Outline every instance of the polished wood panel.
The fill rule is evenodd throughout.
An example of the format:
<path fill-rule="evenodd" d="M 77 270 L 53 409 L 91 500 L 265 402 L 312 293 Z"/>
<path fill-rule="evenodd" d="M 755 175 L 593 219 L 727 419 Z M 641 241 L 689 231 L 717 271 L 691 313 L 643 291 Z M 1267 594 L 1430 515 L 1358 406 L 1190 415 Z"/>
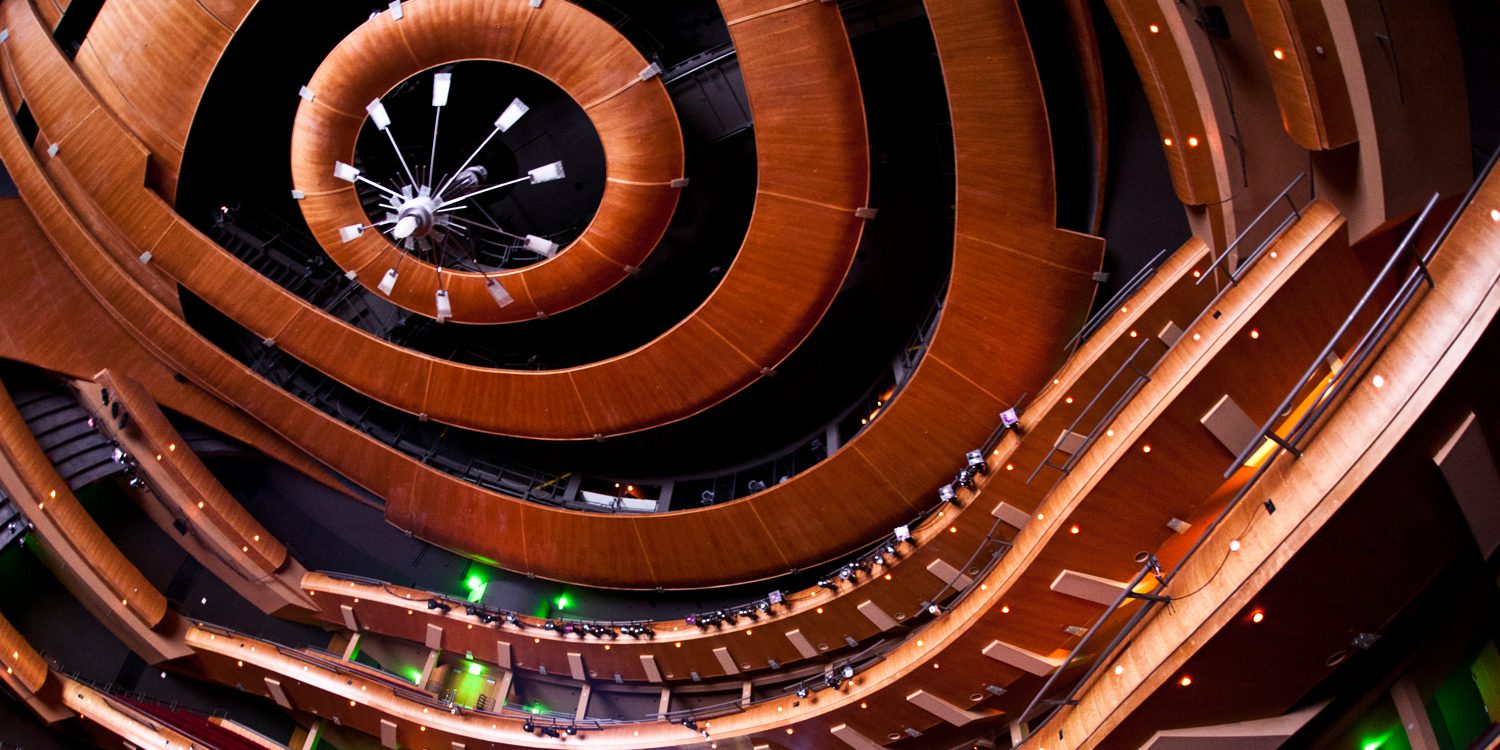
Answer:
<path fill-rule="evenodd" d="M 111 0 L 103 5 L 74 61 L 80 74 L 151 152 L 150 184 L 169 202 L 174 199 L 184 151 L 195 113 L 215 67 L 237 28 L 257 0 Z M 51 0 L 38 0 L 42 6 Z"/>
<path fill-rule="evenodd" d="M 48 674 L 48 668 L 44 659 L 4 617 L 0 617 L 0 666 L 4 666 L 5 672 L 1 679 L 19 695 L 23 697 L 41 690 Z"/>
<path fill-rule="evenodd" d="M 337 491 L 350 494 L 349 486 L 332 476 L 327 469 L 259 423 L 172 372 L 121 328 L 64 264 L 19 198 L 0 199 L 0 235 L 6 236 L 12 264 L 25 270 L 0 295 L 0 356 L 79 380 L 105 368 L 126 374 L 143 385 L 165 407 L 202 422 Z"/>
<path fill-rule="evenodd" d="M 1195 206 L 1219 203 L 1228 199 L 1232 192 L 1225 151 L 1232 148 L 1224 128 L 1219 125 L 1207 88 L 1207 76 L 1194 52 L 1187 24 L 1191 23 L 1176 3 L 1160 0 L 1106 0 L 1106 4 L 1118 27 L 1138 71 L 1159 131 L 1176 195 L 1185 204 Z"/>
<path fill-rule="evenodd" d="M 1353 143 L 1358 138 L 1353 110 L 1341 62 L 1325 10 L 1317 0 L 1247 0 L 1245 7 L 1261 48 L 1286 131 L 1302 147 L 1311 150 L 1329 150 Z"/>
<path fill-rule="evenodd" d="M 390 267 L 403 271 L 388 299 L 405 309 L 434 318 L 439 276 L 432 263 L 407 255 L 381 233 L 372 231 L 347 244 L 339 238 L 339 228 L 370 222 L 352 185 L 333 178 L 334 161 L 353 164 L 356 141 L 365 122 L 364 107 L 418 72 L 460 60 L 483 59 L 512 63 L 545 76 L 583 106 L 603 145 L 607 180 L 598 212 L 577 240 L 553 258 L 522 269 L 485 274 L 467 271 L 442 274 L 457 323 L 500 323 L 530 320 L 581 305 L 618 284 L 643 263 L 671 223 L 679 190 L 669 184 L 684 174 L 682 134 L 672 102 L 659 78 L 639 79 L 648 63 L 614 27 L 569 2 L 554 2 L 535 8 L 517 0 L 498 4 L 468 0 L 429 0 L 403 7 L 400 21 L 383 12 L 359 27 L 330 52 L 306 86 L 316 95 L 300 104 L 292 135 L 293 186 L 308 195 L 299 204 L 316 239 L 341 268 L 356 273 L 360 282 L 373 290 Z M 493 277 L 505 286 L 516 302 L 502 308 L 489 295 L 484 285 Z"/>

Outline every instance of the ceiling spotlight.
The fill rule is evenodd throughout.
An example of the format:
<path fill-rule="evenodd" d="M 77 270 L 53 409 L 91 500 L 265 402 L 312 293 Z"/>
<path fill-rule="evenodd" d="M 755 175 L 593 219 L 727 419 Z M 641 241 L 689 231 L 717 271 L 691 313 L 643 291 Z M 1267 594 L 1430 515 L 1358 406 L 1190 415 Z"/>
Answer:
<path fill-rule="evenodd" d="M 799 686 L 795 692 L 796 696 L 800 699 L 805 699 L 809 696 L 810 692 L 805 686 Z"/>
<path fill-rule="evenodd" d="M 397 280 L 398 274 L 395 268 L 389 268 L 377 286 L 377 289 L 383 294 L 387 296 L 391 295 Z"/>
<path fill-rule="evenodd" d="M 447 103 L 451 87 L 451 73 L 438 73 L 434 75 L 432 103 L 432 107 L 444 107 Z"/>
<path fill-rule="evenodd" d="M 846 665 L 841 669 L 841 674 L 844 679 L 851 679 L 854 675 L 854 668 L 850 665 Z"/>
<path fill-rule="evenodd" d="M 940 487 L 938 493 L 941 500 L 945 502 L 957 504 L 957 497 L 956 492 L 953 486 L 951 484 Z"/>
<path fill-rule="evenodd" d="M 350 242 L 362 235 L 364 229 L 363 225 L 356 224 L 343 227 L 339 229 L 339 236 L 341 240 L 346 243 Z"/>
<path fill-rule="evenodd" d="M 494 300 L 499 307 L 505 307 L 515 302 L 512 296 L 506 289 L 497 279 L 491 278 L 486 278 L 486 290 Z"/>
<path fill-rule="evenodd" d="M 562 161 L 556 161 L 528 171 L 532 184 L 539 184 L 563 179 L 566 175 L 565 174 Z"/>
<path fill-rule="evenodd" d="M 336 160 L 334 168 L 334 176 L 338 179 L 348 182 L 353 183 L 359 178 L 361 171 L 353 166 Z"/>
<path fill-rule="evenodd" d="M 495 127 L 502 132 L 506 132 L 529 111 L 529 107 L 518 98 L 514 98 L 495 122 Z"/>
<path fill-rule="evenodd" d="M 379 99 L 374 99 L 366 108 L 368 114 L 376 126 L 378 130 L 383 131 L 387 129 L 391 123 L 390 117 L 383 104 Z"/>
<path fill-rule="evenodd" d="M 838 587 L 831 579 L 825 578 L 817 580 L 817 585 L 822 588 L 836 591 Z"/>
<path fill-rule="evenodd" d="M 534 252 L 546 258 L 554 257 L 560 245 L 545 238 L 534 235 L 526 235 L 525 240 L 525 246 L 527 250 Z M 560 161 L 558 164 L 559 173 L 561 172 Z M 533 175 L 534 173 L 538 170 L 533 170 Z"/>

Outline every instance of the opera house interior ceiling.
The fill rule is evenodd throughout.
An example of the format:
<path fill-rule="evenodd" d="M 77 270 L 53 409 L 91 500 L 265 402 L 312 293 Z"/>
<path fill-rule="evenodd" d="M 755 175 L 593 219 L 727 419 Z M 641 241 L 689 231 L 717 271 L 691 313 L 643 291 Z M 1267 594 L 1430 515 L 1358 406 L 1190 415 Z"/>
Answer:
<path fill-rule="evenodd" d="M 7 264 L 0 295 L 0 750 L 882 750 L 1272 750 L 1494 750 L 1500 739 L 1500 118 L 1500 3 L 1479 0 L 0 0 L 0 239 Z"/>

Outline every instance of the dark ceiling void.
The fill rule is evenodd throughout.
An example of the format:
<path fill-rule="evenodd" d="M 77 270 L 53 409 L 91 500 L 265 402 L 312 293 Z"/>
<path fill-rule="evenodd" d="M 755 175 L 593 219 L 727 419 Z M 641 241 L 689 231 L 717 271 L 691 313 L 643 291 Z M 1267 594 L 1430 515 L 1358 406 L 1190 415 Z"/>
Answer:
<path fill-rule="evenodd" d="M 1114 23 L 1102 0 L 1090 1 L 1099 44 L 1106 89 L 1108 150 L 1101 233 L 1108 243 L 1103 267 L 1111 279 L 1100 287 L 1094 301 L 1095 311 L 1127 284 L 1132 276 L 1162 250 L 1175 251 L 1191 233 L 1183 207 L 1174 194 L 1157 128 L 1134 65 Z"/>

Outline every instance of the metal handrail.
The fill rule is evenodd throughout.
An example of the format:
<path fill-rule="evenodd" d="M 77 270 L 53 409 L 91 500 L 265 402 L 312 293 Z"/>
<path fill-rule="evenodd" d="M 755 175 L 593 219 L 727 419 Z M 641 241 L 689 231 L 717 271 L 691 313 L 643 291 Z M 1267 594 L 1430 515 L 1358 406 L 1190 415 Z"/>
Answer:
<path fill-rule="evenodd" d="M 1096 440 L 1099 427 L 1109 422 L 1118 411 L 1122 404 L 1137 392 L 1142 381 L 1150 381 L 1149 372 L 1143 372 L 1134 366 L 1134 360 L 1155 337 L 1146 337 L 1118 368 L 1082 409 L 1064 431 L 1070 434 L 1083 418 L 1088 414 L 1103 395 L 1127 369 L 1134 370 L 1137 374 L 1137 379 L 1126 391 L 1111 409 L 1093 427 L 1083 443 L 1061 467 L 1053 466 L 1049 461 L 1060 449 L 1058 443 L 1055 443 L 1028 477 L 1025 484 L 1030 485 L 1042 468 L 1052 466 L 1067 475 L 1080 455 Z"/>
<path fill-rule="evenodd" d="M 1073 698 L 1143 620 L 1156 604 L 1171 600 L 1162 594 L 1258 483 L 1283 453 L 1302 454 L 1297 446 L 1321 419 L 1344 385 L 1351 382 L 1423 284 L 1436 285 L 1429 271 L 1429 264 L 1500 159 L 1498 149 L 1475 180 L 1452 216 L 1414 265 L 1392 298 L 1362 336 L 1335 378 L 1315 405 L 1303 413 L 1288 430 L 1286 438 L 1274 437 L 1275 448 L 1206 527 L 1169 572 L 1158 577 L 1159 586 L 1143 607 L 1122 628 L 1109 645 L 1096 656 L 1089 670 L 1077 681 L 1064 700 L 1055 702 L 1058 708 L 1073 703 Z M 1275 414 L 1281 415 L 1316 372 L 1331 349 L 1343 336 L 1415 237 L 1438 197 L 1434 195 L 1347 319 L 1334 335 L 1309 372 L 1299 379 Z M 1243 462 L 1246 452 L 1242 451 L 1225 477 L 1231 476 Z M 1252 442 L 1250 450 L 1269 436 L 1269 424 L 1262 429 L 1263 436 Z M 1029 731 L 1034 734 L 1055 715 L 1054 711 Z M 1039 701 L 1035 700 L 1020 717 L 1024 722 Z M 1107 610 L 1096 626 L 1113 613 L 1117 606 Z"/>
<path fill-rule="evenodd" d="M 1294 217 L 1301 218 L 1300 210 L 1290 198 L 1290 192 L 1304 179 L 1306 172 L 1300 174 L 1289 183 L 1241 232 L 1225 249 L 1195 283 L 1200 285 L 1224 262 L 1248 235 L 1269 213 L 1281 200 L 1286 199 L 1291 207 Z M 1239 273 L 1228 273 L 1229 278 L 1232 284 L 1238 284 Z M 1280 228 L 1284 228 L 1288 222 L 1284 221 L 1278 231 L 1272 233 L 1271 237 L 1275 237 Z M 1258 257 L 1259 251 L 1251 256 Z"/>
<path fill-rule="evenodd" d="M 1401 258 L 1438 200 L 1438 194 L 1434 193 L 1408 232 L 1364 294 L 1331 338 L 1304 372 L 1297 384 L 1283 399 L 1265 423 L 1261 425 L 1256 438 L 1252 439 L 1237 455 L 1223 475 L 1227 480 L 1267 438 L 1296 454 L 1300 454 L 1291 441 L 1276 434 L 1273 425 L 1287 413 L 1291 405 L 1305 386 L 1323 366 L 1332 351 L 1361 314 Z"/>
<path fill-rule="evenodd" d="M 1165 588 L 1166 583 L 1160 580 L 1159 565 L 1154 556 L 1147 559 L 1138 572 L 1120 592 L 1103 614 L 1097 619 L 1070 652 L 1067 658 L 1056 668 L 1038 691 L 1033 699 L 1019 715 L 1017 721 L 1024 723 L 1029 719 L 1036 708 L 1043 701 L 1043 697 L 1063 673 L 1078 657 L 1082 650 L 1110 617 L 1129 601 L 1139 599 L 1154 602 L 1159 596 L 1155 593 Z M 1152 594 L 1135 593 L 1135 588 L 1152 572 L 1157 572 L 1158 586 Z M 1076 693 L 1075 689 L 1064 702 L 1070 701 L 1072 696 Z"/>
<path fill-rule="evenodd" d="M 1070 350 L 1077 344 L 1087 341 L 1108 316 L 1111 311 L 1120 307 L 1120 303 L 1135 293 L 1159 269 L 1161 260 L 1168 252 L 1164 247 L 1158 254 L 1140 268 L 1126 285 L 1122 286 L 1107 302 L 1086 321 L 1078 333 L 1063 347 L 1064 351 Z"/>

